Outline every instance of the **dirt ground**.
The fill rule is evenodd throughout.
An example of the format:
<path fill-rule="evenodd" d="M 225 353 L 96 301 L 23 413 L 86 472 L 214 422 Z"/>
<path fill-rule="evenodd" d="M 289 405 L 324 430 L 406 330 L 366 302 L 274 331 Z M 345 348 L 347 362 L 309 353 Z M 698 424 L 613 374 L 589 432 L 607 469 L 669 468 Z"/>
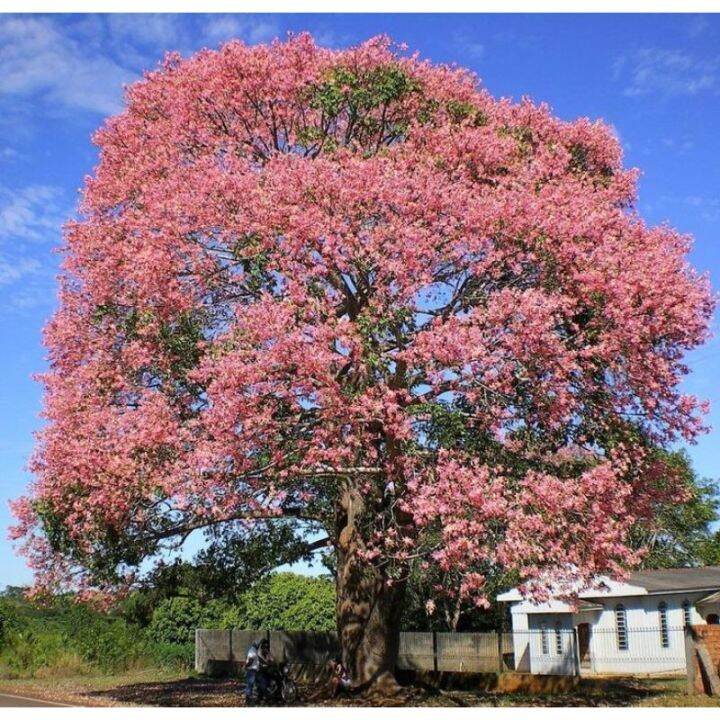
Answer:
<path fill-rule="evenodd" d="M 338 699 L 330 698 L 326 690 L 300 685 L 299 706 L 413 706 L 436 707 L 555 706 L 625 707 L 630 706 L 703 706 L 720 707 L 720 698 L 685 695 L 685 680 L 676 678 L 650 679 L 618 678 L 600 683 L 585 681 L 569 692 L 551 695 L 532 695 L 521 693 L 501 693 L 485 690 L 463 689 L 435 689 L 428 687 L 404 687 L 396 697 L 382 699 L 368 696 L 351 696 Z M 157 672 L 147 671 L 118 676 L 59 678 L 36 680 L 0 680 L 0 691 L 77 705 L 106 706 L 235 707 L 244 707 L 243 683 L 236 679 L 214 679 L 199 677 L 158 676 Z"/>

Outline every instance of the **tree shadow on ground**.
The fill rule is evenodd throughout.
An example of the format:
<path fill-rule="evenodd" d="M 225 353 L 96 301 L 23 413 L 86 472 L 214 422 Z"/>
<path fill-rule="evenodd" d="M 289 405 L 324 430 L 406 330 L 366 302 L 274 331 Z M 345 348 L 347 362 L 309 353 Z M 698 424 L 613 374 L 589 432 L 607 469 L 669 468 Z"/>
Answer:
<path fill-rule="evenodd" d="M 298 706 L 408 706 L 453 707 L 495 706 L 584 707 L 633 706 L 650 699 L 679 693 L 672 681 L 626 678 L 585 681 L 571 691 L 555 694 L 505 693 L 468 688 L 440 690 L 424 684 L 404 686 L 396 696 L 380 697 L 368 694 L 350 695 L 332 698 L 326 685 L 300 685 Z M 188 707 L 231 707 L 244 706 L 244 683 L 236 678 L 219 679 L 200 677 L 163 682 L 145 682 L 119 686 L 108 690 L 88 692 L 85 696 L 147 706 Z"/>
<path fill-rule="evenodd" d="M 189 706 L 235 706 L 244 705 L 244 683 L 234 678 L 218 679 L 201 677 L 162 682 L 146 682 L 123 685 L 106 690 L 87 692 L 88 696 L 141 705 L 176 707 Z"/>

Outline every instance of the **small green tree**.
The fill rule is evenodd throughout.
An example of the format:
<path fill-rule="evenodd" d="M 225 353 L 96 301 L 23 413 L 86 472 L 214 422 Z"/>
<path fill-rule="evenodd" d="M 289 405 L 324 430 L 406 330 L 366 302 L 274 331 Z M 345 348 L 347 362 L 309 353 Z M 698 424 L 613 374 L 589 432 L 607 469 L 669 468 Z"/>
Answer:
<path fill-rule="evenodd" d="M 12 603 L 6 598 L 0 596 L 0 649 L 6 641 L 9 634 L 16 624 L 16 611 Z"/>

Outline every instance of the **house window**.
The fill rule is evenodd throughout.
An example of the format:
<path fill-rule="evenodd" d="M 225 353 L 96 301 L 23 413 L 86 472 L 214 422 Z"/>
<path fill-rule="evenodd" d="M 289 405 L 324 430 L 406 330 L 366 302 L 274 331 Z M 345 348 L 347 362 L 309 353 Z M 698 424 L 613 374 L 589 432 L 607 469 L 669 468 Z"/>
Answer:
<path fill-rule="evenodd" d="M 556 621 L 555 626 L 555 642 L 556 652 L 558 655 L 562 655 L 562 645 L 561 624 L 559 621 Z"/>
<path fill-rule="evenodd" d="M 682 605 L 684 624 L 685 627 L 689 627 L 692 623 L 691 614 L 691 606 L 690 601 L 686 599 L 683 601 Z"/>
<path fill-rule="evenodd" d="M 545 655 L 549 654 L 549 646 L 547 624 L 543 621 L 541 624 L 541 644 L 542 654 Z"/>
<path fill-rule="evenodd" d="M 626 611 L 622 603 L 615 606 L 616 632 L 618 648 L 620 651 L 627 650 L 629 646 L 628 639 L 627 622 Z"/>
<path fill-rule="evenodd" d="M 667 604 L 663 601 L 658 606 L 660 629 L 661 648 L 668 648 L 669 646 L 668 617 L 667 619 Z"/>

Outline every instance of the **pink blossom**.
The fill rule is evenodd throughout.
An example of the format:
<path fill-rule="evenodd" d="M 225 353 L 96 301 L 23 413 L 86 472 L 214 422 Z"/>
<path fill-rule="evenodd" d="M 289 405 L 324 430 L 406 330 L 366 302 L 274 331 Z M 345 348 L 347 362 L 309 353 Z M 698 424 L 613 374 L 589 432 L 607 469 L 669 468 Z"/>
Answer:
<path fill-rule="evenodd" d="M 615 442 L 630 427 L 656 445 L 694 437 L 703 430 L 704 404 L 680 393 L 684 354 L 705 341 L 714 304 L 708 283 L 686 262 L 691 240 L 668 227 L 648 227 L 634 209 L 637 172 L 623 167 L 620 143 L 604 122 L 559 120 L 546 105 L 493 99 L 469 71 L 426 63 L 379 37 L 350 50 L 324 50 L 305 34 L 253 48 L 236 41 L 186 59 L 170 54 L 161 66 L 127 89 L 125 109 L 95 133 L 101 160 L 84 187 L 80 218 L 66 225 L 59 309 L 46 328 L 45 422 L 30 466 L 35 478 L 26 498 L 14 502 L 15 530 L 43 588 L 84 587 L 85 593 L 117 590 L 88 571 L 87 559 L 112 537 L 131 540 L 153 556 L 171 530 L 262 518 L 304 517 L 351 479 L 373 510 L 362 560 L 391 568 L 419 559 L 461 576 L 459 593 L 485 603 L 487 567 L 517 571 L 527 592 L 540 598 L 552 582 L 587 582 L 596 573 L 620 574 L 638 558 L 626 542 L 633 523 L 650 518 L 659 498 L 649 493 L 655 468 L 634 441 Z M 369 112 L 361 133 L 345 105 L 330 118 L 315 95 L 339 67 L 364 77 L 390 67 L 407 76 L 412 90 Z M 429 440 L 430 420 L 444 407 L 485 450 L 467 444 L 440 449 Z M 49 543 L 48 522 L 65 540 Z M 132 582 L 121 563 L 118 586 Z"/>

